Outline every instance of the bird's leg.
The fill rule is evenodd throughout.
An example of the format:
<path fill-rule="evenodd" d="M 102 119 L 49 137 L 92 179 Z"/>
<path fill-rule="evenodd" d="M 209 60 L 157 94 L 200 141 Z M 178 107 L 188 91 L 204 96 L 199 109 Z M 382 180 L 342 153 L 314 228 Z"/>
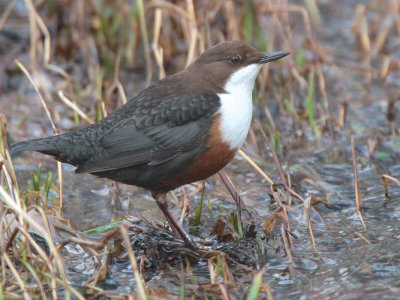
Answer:
<path fill-rule="evenodd" d="M 161 209 L 166 218 L 168 222 L 175 234 L 179 236 L 184 241 L 187 246 L 193 249 L 197 248 L 195 244 L 184 230 L 180 224 L 178 223 L 169 210 L 166 197 L 166 193 L 154 192 L 152 192 L 152 195 L 160 209 Z"/>

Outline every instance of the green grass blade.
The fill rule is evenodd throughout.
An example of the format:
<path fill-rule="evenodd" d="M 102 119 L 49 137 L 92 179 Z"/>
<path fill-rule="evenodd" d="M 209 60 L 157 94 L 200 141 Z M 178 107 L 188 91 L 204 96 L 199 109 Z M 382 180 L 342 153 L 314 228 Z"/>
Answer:
<path fill-rule="evenodd" d="M 247 300 L 257 300 L 259 291 L 262 281 L 263 270 L 262 270 L 255 275 L 249 294 L 247 298 Z"/>
<path fill-rule="evenodd" d="M 44 192 L 47 200 L 49 192 L 49 191 L 52 184 L 52 172 L 48 172 L 45 180 L 44 191 Z"/>
<path fill-rule="evenodd" d="M 318 136 L 319 135 L 319 131 L 317 125 L 317 123 L 315 117 L 315 81 L 314 70 L 312 70 L 309 75 L 308 96 L 306 102 L 306 110 L 309 120 L 310 125 L 314 134 Z"/>
<path fill-rule="evenodd" d="M 86 235 L 88 235 L 102 233 L 109 230 L 119 226 L 125 219 L 125 217 L 121 217 L 114 222 L 104 225 L 94 228 L 81 232 L 81 234 Z"/>
<path fill-rule="evenodd" d="M 201 196 L 198 207 L 197 208 L 193 225 L 196 226 L 198 226 L 200 223 L 201 219 L 202 209 L 204 198 L 205 190 L 205 186 L 203 186 L 203 188 Z"/>

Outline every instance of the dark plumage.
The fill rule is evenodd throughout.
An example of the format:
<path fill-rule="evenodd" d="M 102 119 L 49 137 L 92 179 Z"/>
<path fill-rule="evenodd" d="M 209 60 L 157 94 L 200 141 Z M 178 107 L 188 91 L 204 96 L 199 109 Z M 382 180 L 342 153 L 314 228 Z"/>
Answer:
<path fill-rule="evenodd" d="M 217 94 L 224 94 L 227 81 L 233 73 L 249 65 L 257 65 L 280 58 L 288 54 L 283 52 L 267 54 L 241 42 L 228 42 L 216 46 L 205 52 L 191 65 L 183 71 L 151 85 L 134 98 L 104 119 L 92 125 L 78 130 L 55 136 L 16 143 L 11 146 L 11 153 L 31 150 L 54 156 L 57 160 L 77 166 L 76 173 L 88 172 L 94 175 L 149 189 L 175 232 L 181 236 L 189 246 L 195 247 L 181 227 L 168 211 L 165 194 L 176 187 L 206 178 L 218 171 L 230 161 L 237 149 L 233 149 L 224 141 L 219 127 L 221 116 L 221 97 Z"/>
<path fill-rule="evenodd" d="M 163 179 L 170 179 L 169 172 L 177 172 L 194 158 L 197 153 L 204 150 L 203 145 L 215 114 L 219 106 L 219 98 L 215 95 L 202 94 L 163 99 L 157 98 L 149 101 L 141 95 L 126 104 L 106 118 L 85 128 L 60 135 L 39 139 L 25 141 L 12 145 L 12 151 L 28 150 L 35 151 L 54 156 L 57 160 L 77 166 L 76 173 L 88 172 L 101 177 L 111 178 L 117 181 L 159 191 L 167 191 L 177 186 L 163 186 Z"/>

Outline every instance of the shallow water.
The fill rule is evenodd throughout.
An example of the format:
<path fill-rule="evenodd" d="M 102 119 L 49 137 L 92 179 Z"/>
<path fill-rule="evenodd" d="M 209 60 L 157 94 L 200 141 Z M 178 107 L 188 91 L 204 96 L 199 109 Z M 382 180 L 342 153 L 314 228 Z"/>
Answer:
<path fill-rule="evenodd" d="M 346 128 L 335 133 L 335 139 L 328 133 L 323 133 L 320 139 L 315 138 L 306 126 L 297 129 L 290 116 L 284 112 L 275 121 L 279 129 L 284 147 L 280 158 L 285 169 L 290 171 L 294 189 L 305 198 L 310 195 L 323 199 L 323 203 L 313 205 L 327 224 L 313 212 L 311 216 L 316 245 L 312 245 L 307 225 L 303 220 L 304 205 L 298 203 L 289 209 L 290 229 L 298 238 L 293 240 L 293 255 L 296 266 L 294 278 L 289 271 L 291 264 L 283 250 L 271 246 L 263 258 L 264 282 L 268 282 L 276 299 L 398 299 L 400 294 L 400 187 L 390 182 L 389 187 L 390 200 L 386 199 L 380 175 L 385 173 L 400 179 L 400 137 L 393 134 L 392 128 L 399 128 L 400 122 L 398 116 L 390 123 L 386 115 L 389 100 L 392 96 L 392 90 L 400 87 L 400 78 L 390 75 L 385 86 L 378 78 L 369 85 L 365 84 L 362 72 L 349 68 L 342 68 L 343 76 L 339 81 L 334 71 L 326 67 L 326 84 L 331 113 L 336 116 L 339 108 L 337 97 L 350 99 Z M 105 224 L 121 216 L 132 215 L 138 218 L 161 223 L 165 220 L 148 192 L 138 188 L 119 185 L 120 197 L 115 197 L 115 190 L 110 181 L 96 178 L 88 174 L 76 175 L 71 167 L 64 165 L 64 214 L 78 230 L 84 230 Z M 150 269 L 143 273 L 146 283 L 146 287 L 153 296 L 178 296 L 184 281 L 187 296 L 194 295 L 220 298 L 218 285 L 199 290 L 199 286 L 210 284 L 210 275 L 207 261 L 201 261 L 191 266 L 191 271 L 181 275 L 180 266 L 156 270 Z M 316 37 L 334 50 L 334 57 L 355 61 L 360 54 L 354 46 L 355 42 L 351 30 L 354 7 L 361 1 L 349 1 L 344 8 L 340 7 L 344 2 L 331 3 L 325 0 L 321 8 L 325 27 L 316 30 Z M 14 93 L 0 96 L 0 112 L 5 111 L 9 121 L 8 130 L 15 139 L 51 135 L 51 130 L 33 92 L 22 92 L 23 102 Z M 272 213 L 269 186 L 261 176 L 238 155 L 225 170 L 234 183 L 245 203 L 258 230 L 267 217 Z M 216 220 L 222 216 L 229 217 L 235 206 L 222 182 L 216 177 L 207 183 L 200 236 L 206 238 Z M 95 266 L 92 258 L 78 246 L 69 245 L 64 253 L 70 281 L 80 287 L 91 276 Z M 135 282 L 129 262 L 125 260 L 112 262 L 106 280 L 101 284 L 101 288 L 125 292 L 135 292 Z M 30 181 L 30 172 L 34 171 L 38 162 L 43 164 L 43 171 L 51 170 L 56 175 L 56 164 L 50 159 L 37 154 L 28 154 L 21 159 L 14 161 L 21 189 Z M 350 144 L 350 133 L 354 134 L 356 146 L 359 183 L 363 202 L 364 229 L 355 210 L 354 180 Z M 227 285 L 231 298 L 242 298 L 251 285 L 253 276 L 239 268 L 232 267 L 236 283 Z M 261 136 L 257 136 L 260 147 L 260 157 L 264 157 L 263 168 L 276 182 L 280 181 L 271 156 Z M 191 200 L 190 215 L 194 215 L 200 195 L 192 185 L 188 189 Z M 400 54 L 399 37 L 393 35 L 391 52 Z M 180 215 L 180 204 L 170 195 L 170 202 L 176 217 Z M 377 150 L 369 154 L 368 141 L 377 141 Z M 74 124 L 67 120 L 62 123 L 65 129 L 72 128 Z M 18 127 L 19 119 L 27 117 L 26 125 Z M 397 115 L 400 109 L 399 100 L 394 98 Z M 182 200 L 182 193 L 177 189 L 176 196 Z M 60 104 L 54 104 L 61 112 L 64 107 Z M 211 209 L 206 205 L 209 199 L 211 204 Z M 255 115 L 261 115 L 260 111 L 255 111 Z M 24 91 L 26 84 L 19 88 Z"/>
<path fill-rule="evenodd" d="M 316 154 L 311 161 L 307 158 L 297 160 L 297 166 L 312 166 L 313 171 L 321 177 L 322 181 L 315 181 L 316 186 L 294 181 L 310 194 L 316 195 L 329 200 L 329 205 L 321 204 L 315 206 L 328 225 L 326 225 L 314 216 L 313 229 L 317 247 L 313 249 L 307 227 L 303 220 L 303 206 L 300 204 L 289 209 L 290 224 L 292 231 L 299 239 L 293 240 L 293 254 L 296 266 L 296 275 L 293 279 L 289 274 L 290 260 L 280 251 L 266 250 L 264 280 L 269 283 L 276 299 L 318 299 L 322 298 L 339 299 L 375 299 L 379 297 L 386 299 L 396 299 L 400 293 L 400 234 L 398 229 L 400 220 L 400 188 L 390 183 L 390 192 L 391 200 L 387 202 L 379 175 L 374 167 L 368 166 L 363 169 L 359 167 L 359 180 L 363 203 L 363 214 L 367 230 L 363 229 L 355 209 L 352 168 L 351 164 L 326 164 L 315 158 Z M 120 197 L 130 200 L 128 209 L 114 208 L 112 201 L 111 186 L 109 182 L 97 179 L 89 175 L 75 175 L 69 167 L 64 173 L 64 185 L 76 187 L 65 191 L 65 217 L 71 219 L 72 224 L 82 230 L 109 223 L 115 211 L 114 218 L 123 215 L 132 215 L 152 221 L 158 221 L 163 218 L 147 191 L 124 186 Z M 270 204 L 268 187 L 259 176 L 244 161 L 235 161 L 227 169 L 252 215 L 252 221 L 260 225 L 271 212 L 268 208 Z M 211 199 L 213 210 L 211 217 L 207 206 L 203 205 L 203 223 L 200 227 L 203 237 L 207 237 L 212 225 L 217 218 L 224 215 L 228 217 L 235 207 L 221 183 L 217 180 L 216 185 L 208 184 L 205 199 Z M 165 269 L 159 270 L 148 270 L 144 275 L 146 279 L 146 287 L 154 293 L 167 293 L 171 295 L 179 295 L 182 284 L 181 275 L 173 269 Z M 123 292 L 133 292 L 135 286 L 129 261 L 113 262 L 110 267 L 107 279 L 101 284 L 101 288 L 114 289 Z M 94 266 L 91 258 L 81 250 L 76 253 L 68 247 L 69 253 L 66 259 L 71 280 L 78 284 L 91 276 Z M 193 285 L 193 279 L 198 285 L 209 284 L 209 269 L 206 261 L 192 265 L 192 274 L 185 274 L 185 286 L 187 295 L 210 295 L 209 292 L 199 291 L 197 285 Z M 236 270 L 235 280 L 241 284 L 229 287 L 231 297 L 240 297 L 251 284 L 251 279 L 246 272 L 232 268 Z M 400 165 L 385 165 L 394 177 L 400 178 Z M 191 198 L 193 215 L 200 195 L 194 194 L 192 189 Z M 293 178 L 305 176 L 300 172 L 293 171 Z M 235 175 L 238 167 L 244 175 Z M 180 209 L 174 209 L 175 215 L 179 216 Z M 55 172 L 54 163 L 48 166 Z M 18 177 L 23 171 L 18 171 Z"/>

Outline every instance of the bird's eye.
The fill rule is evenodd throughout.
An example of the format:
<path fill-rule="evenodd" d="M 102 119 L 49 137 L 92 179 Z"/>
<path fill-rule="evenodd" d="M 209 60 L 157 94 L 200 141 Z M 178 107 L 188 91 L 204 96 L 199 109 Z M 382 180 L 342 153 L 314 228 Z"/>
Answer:
<path fill-rule="evenodd" d="M 236 63 L 240 62 L 241 58 L 239 55 L 235 55 L 230 57 L 229 58 L 232 63 Z"/>

